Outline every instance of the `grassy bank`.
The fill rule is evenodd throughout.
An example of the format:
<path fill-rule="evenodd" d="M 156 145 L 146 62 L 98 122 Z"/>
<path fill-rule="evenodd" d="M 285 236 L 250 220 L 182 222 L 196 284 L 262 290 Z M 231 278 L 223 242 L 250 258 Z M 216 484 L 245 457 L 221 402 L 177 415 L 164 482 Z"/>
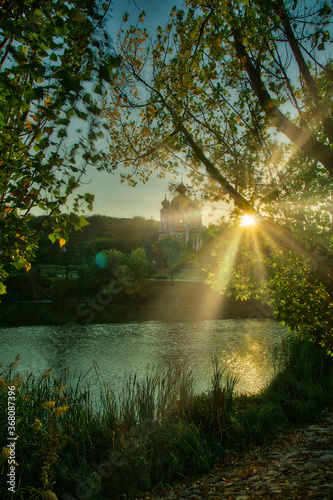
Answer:
<path fill-rule="evenodd" d="M 217 359 L 213 360 L 211 391 L 198 395 L 193 395 L 191 371 L 185 368 L 175 371 L 167 367 L 150 371 L 145 380 L 139 383 L 135 376 L 129 379 L 121 394 L 115 395 L 107 387 L 101 395 L 98 409 L 94 406 L 91 392 L 80 390 L 80 382 L 75 388 L 66 386 L 66 372 L 62 379 L 53 379 L 51 369 L 39 377 L 29 376 L 23 381 L 19 375 L 13 376 L 14 364 L 2 371 L 0 381 L 1 483 L 0 498 L 12 498 L 7 482 L 9 449 L 8 444 L 8 399 L 15 392 L 16 429 L 15 460 L 16 498 L 29 499 L 92 499 L 133 498 L 137 491 L 169 484 L 186 476 L 200 474 L 209 470 L 217 456 L 223 459 L 228 450 L 243 450 L 256 443 L 271 439 L 280 431 L 313 419 L 317 412 L 333 404 L 333 358 L 327 356 L 324 350 L 306 341 L 288 339 L 275 358 L 279 369 L 275 378 L 261 393 L 251 396 L 235 396 L 235 381 L 234 377 L 225 377 L 218 366 Z"/>

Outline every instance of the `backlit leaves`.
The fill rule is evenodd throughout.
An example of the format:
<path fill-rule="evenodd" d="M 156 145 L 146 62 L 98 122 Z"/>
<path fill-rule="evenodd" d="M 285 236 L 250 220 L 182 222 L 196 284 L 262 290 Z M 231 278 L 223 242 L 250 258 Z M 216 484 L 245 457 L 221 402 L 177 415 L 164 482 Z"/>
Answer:
<path fill-rule="evenodd" d="M 36 207 L 43 211 L 46 222 L 48 215 L 53 215 L 57 221 L 52 237 L 61 244 L 66 239 L 65 231 L 80 225 L 74 213 L 63 216 L 60 212 L 68 197 L 80 184 L 81 177 L 87 167 L 92 164 L 103 168 L 103 154 L 96 151 L 96 141 L 99 128 L 97 117 L 101 112 L 96 100 L 104 93 L 104 86 L 110 83 L 112 71 L 118 62 L 114 56 L 105 23 L 109 3 L 91 2 L 87 0 L 76 0 L 45 2 L 36 2 L 32 0 L 15 1 L 0 7 L 1 20 L 0 31 L 0 57 L 2 68 L 0 75 L 0 155 L 2 163 L 0 173 L 0 222 L 1 246 L 0 268 L 9 271 L 11 266 L 29 268 L 29 261 L 33 259 L 37 243 L 34 229 L 29 226 L 31 211 Z M 92 199 L 82 194 L 74 203 L 74 212 L 79 210 L 86 201 L 91 209 Z M 80 120 L 83 134 L 72 134 Z M 0 271 L 0 282 L 6 272 Z"/>
<path fill-rule="evenodd" d="M 333 141 L 332 58 L 327 49 L 332 35 L 331 8 L 315 3 L 309 7 L 302 1 L 227 1 L 208 2 L 189 0 L 184 9 L 173 8 L 168 23 L 158 28 L 153 39 L 139 27 L 131 27 L 120 33 L 118 47 L 121 63 L 114 80 L 114 91 L 105 101 L 104 111 L 110 127 L 111 145 L 109 159 L 111 165 L 122 165 L 129 168 L 123 179 L 134 185 L 139 180 L 145 182 L 154 169 L 161 175 L 166 171 L 175 172 L 184 164 L 193 183 L 201 188 L 206 199 L 217 200 L 228 199 L 231 191 L 238 205 L 242 199 L 278 226 L 284 226 L 292 241 L 300 241 L 310 247 L 323 240 L 327 259 L 326 269 L 318 267 L 315 291 L 329 286 L 333 279 L 331 250 L 332 240 L 332 211 Z M 257 262 L 254 255 L 250 264 L 242 258 L 254 251 L 243 243 L 244 251 L 240 253 L 230 280 L 231 289 L 239 298 L 258 297 L 255 279 Z M 267 244 L 264 261 L 271 261 Z M 208 170 L 207 161 L 216 169 Z M 305 303 L 312 302 L 310 292 Z M 250 266 L 252 270 L 249 276 L 245 273 Z M 233 190 L 226 191 L 227 182 Z"/>

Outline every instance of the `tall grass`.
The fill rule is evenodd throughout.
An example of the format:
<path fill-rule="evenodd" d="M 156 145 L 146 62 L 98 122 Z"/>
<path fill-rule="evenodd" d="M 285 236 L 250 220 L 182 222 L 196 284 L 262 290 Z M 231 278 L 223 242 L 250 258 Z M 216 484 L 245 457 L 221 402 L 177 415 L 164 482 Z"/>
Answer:
<path fill-rule="evenodd" d="M 7 387 L 16 386 L 16 414 L 17 440 L 16 449 L 17 499 L 92 499 L 133 498 L 137 492 L 208 471 L 217 455 L 222 457 L 230 450 L 241 450 L 263 440 L 272 438 L 279 430 L 311 419 L 318 411 L 333 404 L 333 359 L 321 349 L 308 342 L 289 337 L 275 356 L 278 361 L 275 379 L 257 395 L 236 395 L 237 379 L 220 368 L 217 356 L 212 357 L 212 381 L 210 390 L 201 394 L 193 394 L 193 374 L 188 367 L 151 367 L 142 381 L 135 375 L 129 378 L 121 393 L 116 395 L 106 384 L 98 402 L 89 389 L 82 389 L 82 379 L 74 386 L 68 384 L 69 375 L 66 370 L 61 378 L 54 378 L 52 368 L 37 378 L 31 374 L 23 378 L 13 372 L 18 359 L 0 373 L 0 421 L 2 454 L 0 459 L 1 475 L 5 479 L 0 487 L 0 498 L 11 498 L 6 485 L 7 463 Z"/>

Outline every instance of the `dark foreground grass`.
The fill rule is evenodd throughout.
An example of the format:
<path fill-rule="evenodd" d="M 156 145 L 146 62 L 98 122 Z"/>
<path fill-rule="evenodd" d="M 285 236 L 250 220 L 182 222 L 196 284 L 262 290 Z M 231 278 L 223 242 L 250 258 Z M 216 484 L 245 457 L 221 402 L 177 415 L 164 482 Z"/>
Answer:
<path fill-rule="evenodd" d="M 289 338 L 277 355 L 279 370 L 270 385 L 258 394 L 250 396 L 234 396 L 235 379 L 222 377 L 217 360 L 213 360 L 212 388 L 208 393 L 193 395 L 191 371 L 187 369 L 172 370 L 169 366 L 162 370 L 151 370 L 144 382 L 140 382 L 134 377 L 129 379 L 121 395 L 116 396 L 108 387 L 103 392 L 97 409 L 89 390 L 81 390 L 79 382 L 76 387 L 66 386 L 67 374 L 61 379 L 53 379 L 51 369 L 38 378 L 31 375 L 24 380 L 19 375 L 13 376 L 14 363 L 0 374 L 0 434 L 2 451 L 0 461 L 2 479 L 0 489 L 0 498 L 44 499 L 55 500 L 133 498 L 137 491 L 165 485 L 189 476 L 207 472 L 217 457 L 223 458 L 228 450 L 244 450 L 254 444 L 273 438 L 278 432 L 309 421 L 321 410 L 333 405 L 333 358 L 328 356 L 324 349 L 305 341 Z M 10 451 L 8 447 L 8 386 L 15 388 L 16 421 L 15 468 L 16 494 L 8 491 Z"/>

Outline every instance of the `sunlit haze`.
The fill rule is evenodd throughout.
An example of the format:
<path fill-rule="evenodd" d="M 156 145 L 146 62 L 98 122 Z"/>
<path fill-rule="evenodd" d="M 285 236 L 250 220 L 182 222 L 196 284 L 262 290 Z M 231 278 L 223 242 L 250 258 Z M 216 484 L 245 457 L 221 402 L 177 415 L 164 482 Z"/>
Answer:
<path fill-rule="evenodd" d="M 254 217 L 247 215 L 249 214 L 244 214 L 241 219 L 240 226 L 244 227 L 247 226 L 254 226 L 256 223 L 256 221 Z"/>

